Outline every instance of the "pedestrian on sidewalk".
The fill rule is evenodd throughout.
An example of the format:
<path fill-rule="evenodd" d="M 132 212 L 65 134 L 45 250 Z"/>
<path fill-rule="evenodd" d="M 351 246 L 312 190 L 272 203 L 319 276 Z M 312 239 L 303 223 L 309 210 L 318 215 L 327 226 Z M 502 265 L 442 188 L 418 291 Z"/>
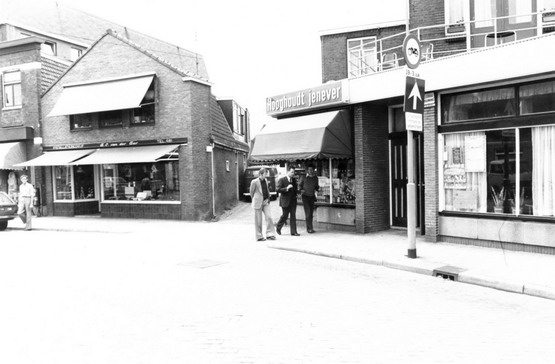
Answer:
<path fill-rule="evenodd" d="M 296 220 L 297 196 L 297 183 L 294 176 L 295 172 L 295 168 L 291 166 L 288 170 L 287 175 L 279 179 L 276 188 L 277 192 L 280 193 L 280 205 L 282 209 L 282 214 L 277 224 L 276 229 L 277 233 L 281 236 L 281 229 L 290 215 L 290 232 L 292 236 L 301 236 L 297 231 Z"/>
<path fill-rule="evenodd" d="M 319 191 L 318 177 L 315 174 L 314 165 L 308 165 L 307 170 L 307 175 L 301 179 L 299 186 L 301 193 L 304 210 L 305 214 L 306 228 L 308 233 L 314 233 L 313 224 L 313 215 L 315 207 L 316 196 L 316 192 Z"/>
<path fill-rule="evenodd" d="M 32 225 L 31 223 L 32 219 L 32 202 L 35 195 L 35 190 L 32 184 L 28 183 L 28 176 L 23 174 L 20 178 L 22 183 L 19 187 L 18 206 L 18 210 L 17 214 L 25 225 L 25 230 L 32 230 Z"/>
<path fill-rule="evenodd" d="M 250 186 L 251 204 L 255 212 L 255 233 L 257 241 L 265 241 L 267 239 L 271 240 L 275 240 L 276 238 L 274 234 L 274 225 L 271 217 L 270 202 L 270 194 L 267 180 L 266 179 L 266 169 L 261 167 L 258 178 L 253 179 Z M 263 223 L 262 218 L 263 213 L 266 221 L 266 239 L 262 232 Z"/>

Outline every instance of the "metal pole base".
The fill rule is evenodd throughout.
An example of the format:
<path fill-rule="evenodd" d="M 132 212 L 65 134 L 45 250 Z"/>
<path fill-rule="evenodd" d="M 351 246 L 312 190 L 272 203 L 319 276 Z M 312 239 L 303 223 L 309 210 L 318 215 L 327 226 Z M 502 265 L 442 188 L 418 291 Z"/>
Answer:
<path fill-rule="evenodd" d="M 417 258 L 417 254 L 416 249 L 408 249 L 408 257 L 412 259 L 413 259 Z"/>

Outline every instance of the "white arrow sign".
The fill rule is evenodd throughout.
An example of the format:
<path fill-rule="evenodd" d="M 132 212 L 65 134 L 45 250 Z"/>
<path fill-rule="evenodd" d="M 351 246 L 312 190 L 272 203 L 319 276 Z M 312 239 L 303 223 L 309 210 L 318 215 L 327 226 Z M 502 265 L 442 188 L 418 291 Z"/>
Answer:
<path fill-rule="evenodd" d="M 422 100 L 422 97 L 420 93 L 416 81 L 410 93 L 408 99 L 413 98 L 413 110 L 417 110 L 417 107 L 418 99 Z"/>

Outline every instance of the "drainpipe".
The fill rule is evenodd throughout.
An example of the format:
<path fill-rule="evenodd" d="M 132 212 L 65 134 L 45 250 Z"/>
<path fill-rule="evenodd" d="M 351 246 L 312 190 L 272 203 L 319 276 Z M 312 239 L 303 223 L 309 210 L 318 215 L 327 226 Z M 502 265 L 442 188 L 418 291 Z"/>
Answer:
<path fill-rule="evenodd" d="M 206 147 L 206 151 L 211 154 L 211 174 L 212 196 L 212 212 L 213 216 L 211 217 L 216 217 L 215 208 L 215 176 L 214 155 L 214 142 L 213 137 L 210 137 L 210 143 L 211 144 Z"/>

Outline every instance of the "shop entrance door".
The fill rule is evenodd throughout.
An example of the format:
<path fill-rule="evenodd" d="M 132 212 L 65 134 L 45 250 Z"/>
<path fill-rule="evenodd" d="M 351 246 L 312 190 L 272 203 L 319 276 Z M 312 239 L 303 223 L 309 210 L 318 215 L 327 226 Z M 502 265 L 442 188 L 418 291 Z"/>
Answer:
<path fill-rule="evenodd" d="M 390 144 L 390 149 L 391 193 L 391 223 L 393 227 L 407 227 L 407 184 L 408 180 L 407 171 L 407 135 L 406 131 L 396 131 L 389 134 Z M 421 234 L 425 234 L 424 213 L 424 192 L 423 161 L 423 137 L 421 133 L 413 132 L 414 144 L 415 171 L 414 175 L 416 190 L 417 218 L 416 216 L 417 227 L 420 229 Z"/>

